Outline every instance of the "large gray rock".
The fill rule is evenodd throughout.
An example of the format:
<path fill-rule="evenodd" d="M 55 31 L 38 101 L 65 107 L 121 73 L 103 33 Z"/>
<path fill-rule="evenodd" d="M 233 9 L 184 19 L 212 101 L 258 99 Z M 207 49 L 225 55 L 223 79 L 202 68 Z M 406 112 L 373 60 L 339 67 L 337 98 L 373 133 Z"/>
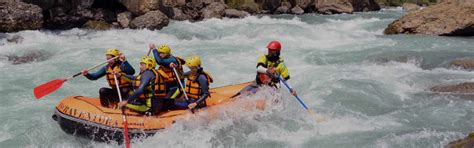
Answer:
<path fill-rule="evenodd" d="M 130 23 L 132 20 L 132 14 L 129 12 L 122 12 L 124 13 L 119 13 L 117 16 L 117 21 L 120 25 L 120 26 L 124 28 L 128 28 L 130 24 Z"/>
<path fill-rule="evenodd" d="M 314 4 L 316 0 L 287 0 L 292 4 L 290 5 L 297 7 L 295 6 L 299 6 L 299 7 L 304 10 L 308 8 L 313 5 L 314 5 Z"/>
<path fill-rule="evenodd" d="M 444 147 L 447 148 L 473 148 L 474 146 L 474 133 L 470 133 L 469 135 L 465 137 L 465 138 L 450 142 L 449 144 Z"/>
<path fill-rule="evenodd" d="M 462 83 L 453 85 L 442 85 L 436 86 L 431 88 L 432 91 L 439 92 L 443 92 L 460 93 L 474 93 L 474 82 L 466 82 Z"/>
<path fill-rule="evenodd" d="M 298 15 L 300 15 L 304 14 L 304 10 L 300 7 L 298 6 L 296 6 L 291 9 L 291 13 Z"/>
<path fill-rule="evenodd" d="M 158 10 L 160 7 L 161 1 L 159 0 L 119 0 L 120 3 L 126 7 L 128 11 L 129 11 L 133 14 L 138 16 L 146 13 L 150 11 Z"/>
<path fill-rule="evenodd" d="M 315 4 L 315 9 L 316 9 L 318 13 L 325 14 L 331 14 L 348 13 L 353 13 L 353 9 L 352 4 L 348 1 L 350 0 L 318 0 Z"/>
<path fill-rule="evenodd" d="M 24 39 L 23 37 L 17 34 L 18 35 L 14 35 L 7 38 L 7 42 L 16 43 L 22 43 Z"/>
<path fill-rule="evenodd" d="M 374 0 L 350 0 L 351 3 L 354 11 L 360 12 L 363 11 L 363 12 L 370 11 L 377 11 L 381 9 L 380 5 Z"/>
<path fill-rule="evenodd" d="M 186 0 L 162 0 L 163 5 L 173 7 L 181 7 L 186 5 Z"/>
<path fill-rule="evenodd" d="M 11 3 L 5 2 L 0 2 L 0 32 L 13 32 L 23 30 L 33 30 L 40 29 L 43 24 L 43 20 L 42 9 L 38 6 L 21 2 L 15 2 Z"/>
<path fill-rule="evenodd" d="M 244 11 L 242 11 L 234 9 L 226 9 L 225 12 L 225 16 L 231 18 L 243 18 L 250 15 L 248 12 Z"/>
<path fill-rule="evenodd" d="M 10 63 L 16 65 L 20 64 L 24 64 L 34 62 L 38 62 L 43 61 L 49 58 L 52 54 L 46 52 L 40 51 L 36 51 L 28 51 L 25 53 L 21 55 L 7 55 L 5 56 Z"/>
<path fill-rule="evenodd" d="M 384 32 L 386 34 L 421 34 L 434 35 L 457 36 L 474 36 L 474 1 L 462 0 L 446 0 L 445 2 L 427 7 L 427 8 L 417 11 L 413 11 L 398 19 L 388 25 Z"/>
<path fill-rule="evenodd" d="M 261 8 L 260 5 L 253 0 L 229 0 L 225 2 L 229 7 L 234 9 L 241 10 L 248 12 L 252 14 L 259 13 L 261 12 Z"/>
<path fill-rule="evenodd" d="M 261 10 L 258 4 L 256 3 L 246 3 L 236 8 L 239 10 L 242 10 L 253 14 L 260 13 L 261 13 Z"/>
<path fill-rule="evenodd" d="M 277 8 L 281 6 L 282 0 L 259 0 L 262 2 L 260 3 L 262 8 L 265 10 L 267 10 L 271 12 L 275 11 Z"/>
<path fill-rule="evenodd" d="M 282 2 L 280 7 L 277 8 L 274 13 L 279 14 L 285 14 L 290 12 L 291 4 L 288 2 Z"/>
<path fill-rule="evenodd" d="M 187 20 L 191 19 L 191 17 L 183 12 L 182 10 L 177 8 L 173 8 L 173 12 L 172 19 L 177 20 L 181 20 L 179 21 L 183 20 Z"/>
<path fill-rule="evenodd" d="M 217 18 L 222 18 L 224 16 L 225 12 L 225 10 L 227 7 L 228 6 L 223 3 L 219 2 L 214 2 L 210 4 L 202 10 L 202 16 L 204 19 Z"/>
<path fill-rule="evenodd" d="M 452 67 L 460 68 L 470 70 L 474 70 L 474 59 L 456 59 L 458 60 L 454 60 L 449 63 L 449 66 Z"/>
<path fill-rule="evenodd" d="M 83 28 L 97 30 L 106 30 L 111 28 L 112 27 L 111 24 L 108 23 L 104 21 L 98 21 L 90 20 L 86 22 L 83 26 Z"/>
<path fill-rule="evenodd" d="M 290 8 L 286 6 L 281 6 L 277 8 L 274 13 L 279 14 L 285 14 L 289 12 Z"/>
<path fill-rule="evenodd" d="M 159 29 L 157 30 L 161 29 L 169 24 L 169 19 L 166 15 L 161 12 L 157 10 L 158 11 L 151 11 L 141 16 L 137 17 L 131 22 L 130 27 L 135 28 L 140 28 L 138 29 L 144 28 L 152 30 Z"/>
<path fill-rule="evenodd" d="M 408 12 L 418 10 L 421 8 L 419 5 L 412 3 L 403 3 L 402 6 L 403 10 L 407 11 Z"/>

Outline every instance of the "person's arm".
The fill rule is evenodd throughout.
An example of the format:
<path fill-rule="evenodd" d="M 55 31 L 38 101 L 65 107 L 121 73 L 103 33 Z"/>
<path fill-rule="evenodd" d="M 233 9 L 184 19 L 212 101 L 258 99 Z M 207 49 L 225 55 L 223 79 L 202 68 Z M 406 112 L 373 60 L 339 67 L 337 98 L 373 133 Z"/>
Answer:
<path fill-rule="evenodd" d="M 105 76 L 106 72 L 106 66 L 103 67 L 96 72 L 94 73 L 89 73 L 86 75 L 84 75 L 87 79 L 92 80 L 96 80 L 104 76 Z"/>
<path fill-rule="evenodd" d="M 183 77 L 186 77 L 190 75 L 191 71 L 188 71 L 183 73 Z"/>
<path fill-rule="evenodd" d="M 278 65 L 276 70 L 277 72 L 287 84 L 290 91 L 292 95 L 297 96 L 297 94 L 295 90 L 293 88 L 288 81 L 290 78 L 289 70 L 288 69 L 285 64 L 285 62 L 284 64 L 283 62 Z"/>
<path fill-rule="evenodd" d="M 198 100 L 197 99 L 196 103 L 199 104 L 203 101 L 208 98 L 209 94 L 209 89 L 207 77 L 203 75 L 200 75 L 198 79 L 198 82 L 201 87 L 201 90 L 202 94 Z"/>
<path fill-rule="evenodd" d="M 290 74 L 288 69 L 285 63 L 283 63 L 283 62 L 279 64 L 276 68 L 276 72 L 280 75 L 282 76 L 282 77 L 285 81 L 290 79 Z"/>
<path fill-rule="evenodd" d="M 120 65 L 122 70 L 126 73 L 124 74 L 130 75 L 134 75 L 135 73 L 135 69 L 130 65 L 128 61 L 124 61 L 124 63 L 123 61 L 121 65 Z"/>
<path fill-rule="evenodd" d="M 149 71 L 146 71 L 142 73 L 142 76 L 140 80 L 140 86 L 136 89 L 134 90 L 133 94 L 128 97 L 127 99 L 128 101 L 126 102 L 130 103 L 137 102 L 134 100 L 138 99 L 139 96 L 144 93 L 146 86 L 152 80 L 154 76 L 153 72 Z"/>
<path fill-rule="evenodd" d="M 121 75 L 124 77 L 130 80 L 134 80 L 136 77 L 137 76 L 129 75 Z"/>
<path fill-rule="evenodd" d="M 268 69 L 259 64 L 257 67 L 257 72 L 262 73 L 267 73 L 267 71 Z"/>
<path fill-rule="evenodd" d="M 161 61 L 161 59 L 159 55 L 158 51 L 155 47 L 155 49 L 152 49 L 154 57 L 157 63 L 160 61 Z"/>

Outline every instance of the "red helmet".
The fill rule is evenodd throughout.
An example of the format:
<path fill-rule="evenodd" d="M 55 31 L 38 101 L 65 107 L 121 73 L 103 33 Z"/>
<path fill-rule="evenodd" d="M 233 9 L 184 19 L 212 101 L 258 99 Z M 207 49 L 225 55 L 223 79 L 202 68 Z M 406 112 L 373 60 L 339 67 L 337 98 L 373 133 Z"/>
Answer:
<path fill-rule="evenodd" d="M 281 49 L 281 46 L 280 42 L 276 41 L 271 41 L 267 46 L 268 49 L 271 50 L 278 51 L 278 53 Z"/>

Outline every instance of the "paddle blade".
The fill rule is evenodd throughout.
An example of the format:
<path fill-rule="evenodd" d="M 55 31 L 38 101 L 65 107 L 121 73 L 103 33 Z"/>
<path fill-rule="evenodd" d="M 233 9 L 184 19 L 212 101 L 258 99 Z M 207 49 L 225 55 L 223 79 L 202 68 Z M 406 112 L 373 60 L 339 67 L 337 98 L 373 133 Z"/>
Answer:
<path fill-rule="evenodd" d="M 47 95 L 56 90 L 60 87 L 62 86 L 62 84 L 67 80 L 65 79 L 57 79 L 50 81 L 34 88 L 34 96 L 38 99 L 42 98 L 42 97 Z"/>
<path fill-rule="evenodd" d="M 130 148 L 130 142 L 129 136 L 128 132 L 129 134 L 128 129 L 128 125 L 127 121 L 122 122 L 124 123 L 124 131 L 125 145 L 126 148 Z"/>
<path fill-rule="evenodd" d="M 307 110 L 311 116 L 315 117 L 317 123 L 326 122 L 327 120 L 325 117 L 319 116 L 314 113 L 312 109 L 309 109 Z"/>

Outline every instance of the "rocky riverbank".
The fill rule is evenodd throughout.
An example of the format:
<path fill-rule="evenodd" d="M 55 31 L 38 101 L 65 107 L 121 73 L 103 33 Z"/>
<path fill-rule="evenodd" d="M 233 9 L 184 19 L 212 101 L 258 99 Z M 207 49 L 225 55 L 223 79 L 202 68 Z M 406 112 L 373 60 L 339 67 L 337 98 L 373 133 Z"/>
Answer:
<path fill-rule="evenodd" d="M 61 29 L 82 28 L 97 29 L 120 28 L 134 28 L 160 29 L 168 25 L 170 20 L 178 20 L 199 21 L 204 19 L 229 17 L 230 18 L 241 18 L 249 15 L 260 14 L 293 14 L 298 15 L 306 13 L 334 14 L 343 13 L 350 13 L 362 11 L 375 11 L 380 10 L 379 4 L 373 0 L 263 0 L 65 0 L 61 1 L 53 0 L 4 0 L 0 2 L 0 32 L 13 32 L 23 30 L 50 29 Z"/>
<path fill-rule="evenodd" d="M 427 7 L 421 10 L 412 11 L 388 25 L 384 32 L 386 34 L 424 34 L 431 35 L 454 36 L 474 36 L 474 1 L 470 0 L 445 0 L 441 2 L 441 3 Z"/>

